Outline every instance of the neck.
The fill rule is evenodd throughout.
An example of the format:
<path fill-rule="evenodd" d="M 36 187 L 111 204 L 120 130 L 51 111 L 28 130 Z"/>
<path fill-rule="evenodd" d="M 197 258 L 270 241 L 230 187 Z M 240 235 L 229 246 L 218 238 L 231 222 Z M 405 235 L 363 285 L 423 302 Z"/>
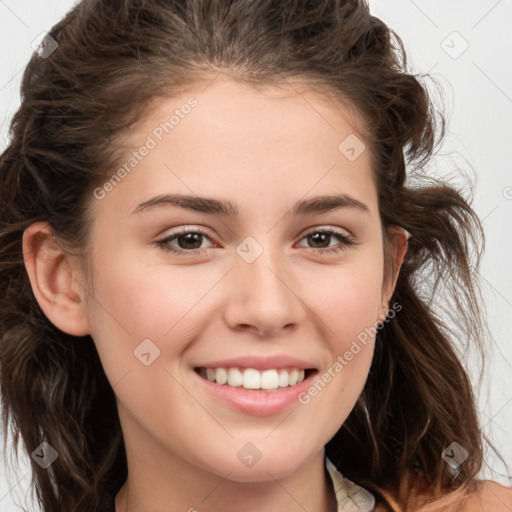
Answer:
<path fill-rule="evenodd" d="M 157 510 L 166 510 L 166 512 L 200 512 L 206 509 L 210 512 L 239 512 L 241 502 L 245 512 L 255 512 L 263 510 L 267 512 L 302 512 L 307 509 L 325 512 L 336 512 L 337 508 L 336 497 L 329 477 L 325 470 L 323 452 L 320 452 L 302 468 L 287 477 L 259 482 L 235 482 L 223 477 L 182 465 L 175 470 L 167 471 L 139 460 L 132 468 L 125 483 L 117 495 L 115 501 L 115 512 L 143 512 Z"/>

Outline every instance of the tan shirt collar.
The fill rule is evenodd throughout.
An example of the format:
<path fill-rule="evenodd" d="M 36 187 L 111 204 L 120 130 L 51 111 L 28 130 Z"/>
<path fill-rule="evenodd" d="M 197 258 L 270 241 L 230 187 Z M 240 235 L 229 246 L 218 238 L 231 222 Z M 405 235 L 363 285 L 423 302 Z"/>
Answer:
<path fill-rule="evenodd" d="M 325 456 L 326 467 L 331 478 L 336 496 L 338 507 L 337 512 L 373 512 L 375 507 L 375 497 L 368 491 L 343 476 L 329 459 Z"/>

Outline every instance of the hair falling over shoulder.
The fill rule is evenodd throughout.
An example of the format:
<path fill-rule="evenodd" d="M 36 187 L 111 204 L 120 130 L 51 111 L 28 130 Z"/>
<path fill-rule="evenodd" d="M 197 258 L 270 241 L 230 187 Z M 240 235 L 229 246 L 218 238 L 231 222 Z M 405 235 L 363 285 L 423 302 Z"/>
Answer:
<path fill-rule="evenodd" d="M 0 158 L 0 324 L 1 390 L 4 443 L 11 430 L 29 454 L 46 441 L 60 454 L 49 472 L 31 460 L 35 495 L 46 512 L 105 512 L 127 476 L 125 450 L 113 392 L 90 337 L 77 338 L 61 332 L 47 320 L 32 293 L 22 256 L 22 233 L 33 221 L 46 220 L 69 250 L 86 251 L 89 227 L 87 206 L 95 186 L 110 175 L 120 156 L 122 135 L 142 118 L 147 105 L 156 97 L 172 95 L 221 72 L 253 86 L 301 81 L 342 104 L 353 106 L 365 121 L 384 232 L 392 225 L 402 226 L 412 235 L 392 300 L 403 309 L 377 333 L 374 358 L 365 388 L 350 416 L 326 447 L 326 454 L 345 476 L 375 492 L 389 511 L 406 510 L 420 487 L 429 498 L 423 511 L 449 512 L 468 492 L 483 463 L 483 439 L 471 384 L 460 356 L 469 346 L 482 350 L 483 324 L 476 273 L 484 239 L 479 220 L 460 189 L 426 176 L 426 166 L 444 132 L 444 118 L 437 116 L 426 88 L 408 70 L 401 38 L 370 12 L 364 0 L 82 0 L 48 32 L 59 47 L 45 59 L 34 53 L 23 75 L 21 104 L 11 123 L 9 144 Z M 454 477 L 441 453 L 454 441 L 470 452 Z"/>

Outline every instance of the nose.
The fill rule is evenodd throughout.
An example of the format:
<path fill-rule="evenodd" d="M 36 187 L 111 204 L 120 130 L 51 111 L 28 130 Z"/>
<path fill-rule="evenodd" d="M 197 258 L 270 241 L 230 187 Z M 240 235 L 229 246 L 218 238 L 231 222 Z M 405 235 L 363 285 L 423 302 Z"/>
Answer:
<path fill-rule="evenodd" d="M 302 291 L 299 287 L 296 279 L 284 260 L 284 254 L 275 254 L 271 255 L 269 251 L 265 250 L 250 264 L 238 255 L 235 260 L 235 267 L 230 274 L 230 282 L 229 299 L 226 303 L 224 314 L 225 323 L 232 329 L 239 331 L 243 330 L 250 331 L 262 337 L 270 337 L 277 336 L 283 331 L 289 331 L 299 328 L 306 315 L 304 304 L 300 297 Z"/>

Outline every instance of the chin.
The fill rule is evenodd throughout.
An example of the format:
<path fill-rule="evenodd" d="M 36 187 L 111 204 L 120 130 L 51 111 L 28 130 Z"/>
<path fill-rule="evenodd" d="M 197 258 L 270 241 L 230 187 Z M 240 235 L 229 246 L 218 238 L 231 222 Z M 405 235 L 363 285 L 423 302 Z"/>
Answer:
<path fill-rule="evenodd" d="M 300 468 L 305 462 L 302 458 L 295 459 L 285 452 L 276 450 L 276 453 L 268 457 L 263 456 L 259 460 L 247 466 L 237 458 L 233 460 L 228 461 L 220 467 L 215 468 L 215 473 L 224 476 L 228 475 L 228 479 L 235 482 L 261 482 L 284 478 L 292 474 Z"/>

